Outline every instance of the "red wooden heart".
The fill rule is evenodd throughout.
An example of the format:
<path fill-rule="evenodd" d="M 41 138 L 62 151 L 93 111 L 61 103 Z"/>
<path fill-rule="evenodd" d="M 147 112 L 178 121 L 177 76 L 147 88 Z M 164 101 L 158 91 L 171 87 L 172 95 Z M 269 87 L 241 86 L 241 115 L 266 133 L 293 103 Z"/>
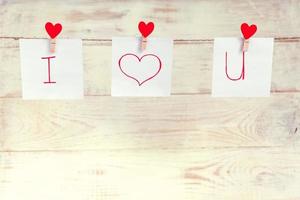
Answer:
<path fill-rule="evenodd" d="M 156 76 L 157 76 L 160 71 L 162 67 L 162 63 L 159 57 L 153 54 L 146 54 L 141 57 L 138 57 L 137 55 L 130 53 L 124 55 L 118 60 L 119 67 L 122 73 L 126 76 L 136 81 L 140 87 L 143 83 L 144 83 L 152 79 Z M 133 71 L 141 70 L 140 71 L 140 73 L 144 73 L 144 78 L 139 78 L 131 72 L 130 74 L 130 71 L 127 71 L 128 69 L 124 63 L 122 64 L 124 58 L 136 60 L 138 61 L 137 67 L 142 67 L 142 64 L 143 58 L 147 58 L 146 57 L 150 59 L 154 59 L 154 60 L 158 61 L 157 64 L 152 65 L 154 66 L 148 65 L 144 66 L 144 68 L 139 68 L 139 69 Z M 148 67 L 152 67 L 154 68 L 151 73 L 148 71 Z"/>
<path fill-rule="evenodd" d="M 241 31 L 243 35 L 246 40 L 253 36 L 257 30 L 257 26 L 254 24 L 253 23 L 250 27 L 247 23 L 243 23 L 241 26 Z"/>
<path fill-rule="evenodd" d="M 59 23 L 58 23 L 54 25 L 50 22 L 48 22 L 45 24 L 45 28 L 49 36 L 53 39 L 62 31 L 62 25 Z"/>
<path fill-rule="evenodd" d="M 154 23 L 152 22 L 150 22 L 146 24 L 145 22 L 141 21 L 138 26 L 139 30 L 142 35 L 142 36 L 146 38 L 147 37 L 153 32 L 154 28 Z"/>

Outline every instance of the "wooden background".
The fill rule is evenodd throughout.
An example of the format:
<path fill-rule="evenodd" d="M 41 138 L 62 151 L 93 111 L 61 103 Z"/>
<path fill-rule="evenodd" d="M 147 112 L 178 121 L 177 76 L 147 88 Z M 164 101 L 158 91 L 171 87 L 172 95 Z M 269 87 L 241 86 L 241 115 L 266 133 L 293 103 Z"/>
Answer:
<path fill-rule="evenodd" d="M 251 199 L 300 200 L 300 18 L 300 0 L 174 0 L 152 0 L 142 1 L 120 0 L 116 1 L 78 0 L 51 1 L 29 0 L 0 0 L 0 200 L 92 200 L 96 199 L 145 200 L 161 199 L 166 200 L 190 200 L 211 199 L 246 200 Z M 43 27 L 46 21 L 59 22 L 64 26 L 61 38 L 83 38 L 85 99 L 64 101 L 22 101 L 18 39 L 23 38 L 46 38 Z M 174 41 L 174 63 L 172 75 L 172 96 L 164 98 L 114 98 L 110 96 L 111 68 L 111 36 L 138 36 L 137 25 L 140 20 L 155 21 L 156 27 L 153 36 L 173 37 Z M 271 98 L 211 98 L 213 38 L 225 36 L 231 37 L 240 36 L 239 27 L 242 22 L 256 23 L 259 28 L 256 37 L 275 37 Z"/>

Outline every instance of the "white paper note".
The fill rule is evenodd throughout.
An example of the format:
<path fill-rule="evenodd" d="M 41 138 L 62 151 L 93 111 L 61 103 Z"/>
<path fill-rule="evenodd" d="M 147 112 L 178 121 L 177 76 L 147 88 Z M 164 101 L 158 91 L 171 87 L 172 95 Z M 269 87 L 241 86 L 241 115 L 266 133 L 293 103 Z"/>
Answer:
<path fill-rule="evenodd" d="M 117 37 L 112 39 L 112 86 L 111 90 L 112 96 L 169 96 L 171 91 L 171 74 L 172 64 L 173 40 L 162 38 L 148 38 L 146 50 L 142 52 L 140 49 L 140 37 Z"/>
<path fill-rule="evenodd" d="M 273 38 L 251 38 L 250 41 L 248 50 L 243 54 L 242 50 L 243 40 L 240 38 L 216 38 L 214 42 L 214 57 L 212 89 L 212 96 L 219 97 L 263 97 L 270 96 L 272 67 L 273 51 Z M 226 65 L 226 59 L 227 61 L 227 68 Z"/>
<path fill-rule="evenodd" d="M 56 42 L 56 52 L 52 54 L 49 51 L 49 40 L 45 39 L 21 39 L 20 42 L 21 66 L 22 76 L 23 99 L 79 99 L 83 98 L 83 76 L 82 53 L 82 41 L 79 39 L 58 39 Z"/>

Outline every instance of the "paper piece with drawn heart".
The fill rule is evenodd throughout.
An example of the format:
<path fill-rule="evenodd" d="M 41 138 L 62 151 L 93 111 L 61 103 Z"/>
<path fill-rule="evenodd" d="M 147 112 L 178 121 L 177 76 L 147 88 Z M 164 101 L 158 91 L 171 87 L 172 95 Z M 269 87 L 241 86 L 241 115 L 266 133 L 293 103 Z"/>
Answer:
<path fill-rule="evenodd" d="M 119 67 L 122 73 L 129 78 L 137 82 L 138 85 L 141 86 L 146 82 L 149 81 L 159 74 L 159 73 L 161 69 L 162 65 L 161 61 L 159 57 L 153 54 L 146 54 L 140 57 L 134 54 L 129 53 L 122 56 L 119 60 Z"/>
<path fill-rule="evenodd" d="M 171 39 L 161 38 L 149 38 L 148 43 L 147 50 L 141 53 L 139 50 L 139 45 L 140 41 L 139 37 L 117 37 L 112 39 L 112 85 L 111 90 L 112 96 L 169 96 L 171 89 L 171 79 L 172 57 L 173 42 Z"/>
<path fill-rule="evenodd" d="M 154 23 L 152 22 L 150 22 L 146 24 L 145 22 L 141 21 L 138 26 L 140 32 L 144 38 L 146 38 L 153 32 L 154 28 Z"/>
<path fill-rule="evenodd" d="M 53 39 L 57 37 L 60 33 L 62 30 L 62 25 L 59 23 L 58 23 L 54 25 L 50 22 L 48 22 L 45 24 L 45 28 L 49 36 Z"/>
<path fill-rule="evenodd" d="M 255 34 L 257 30 L 257 26 L 254 24 L 253 23 L 250 27 L 247 23 L 243 23 L 241 26 L 241 31 L 243 35 L 246 40 L 250 38 Z"/>

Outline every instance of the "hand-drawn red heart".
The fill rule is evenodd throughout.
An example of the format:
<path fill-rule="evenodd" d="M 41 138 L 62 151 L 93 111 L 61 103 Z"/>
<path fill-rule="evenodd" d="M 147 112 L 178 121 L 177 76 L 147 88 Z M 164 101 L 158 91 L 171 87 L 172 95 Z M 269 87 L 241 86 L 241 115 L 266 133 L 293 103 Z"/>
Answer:
<path fill-rule="evenodd" d="M 154 28 L 154 23 L 152 22 L 148 22 L 150 23 L 145 24 L 145 22 L 141 21 L 138 26 L 139 30 L 142 35 L 142 36 L 146 38 L 147 37 L 153 32 Z"/>
<path fill-rule="evenodd" d="M 53 39 L 60 33 L 62 29 L 62 25 L 59 23 L 58 23 L 54 25 L 50 22 L 48 22 L 45 24 L 45 28 L 49 36 Z"/>
<path fill-rule="evenodd" d="M 257 26 L 254 24 L 253 23 L 250 27 L 247 23 L 243 23 L 241 26 L 241 31 L 243 35 L 246 40 L 253 36 L 257 30 Z"/>
<path fill-rule="evenodd" d="M 130 53 L 124 55 L 118 60 L 119 67 L 122 73 L 126 76 L 136 81 L 140 87 L 143 83 L 144 83 L 154 78 L 160 71 L 162 67 L 162 63 L 159 57 L 153 54 L 146 54 L 139 58 L 137 55 Z M 122 61 L 126 56 L 129 60 L 130 57 L 133 57 L 130 59 L 137 59 L 140 64 L 144 58 L 148 57 L 149 58 L 153 58 L 153 59 L 158 61 L 158 64 L 151 67 L 156 67 L 157 69 L 157 71 L 155 72 L 149 72 L 153 74 L 146 74 L 146 78 L 144 80 L 140 80 L 136 77 L 133 76 L 135 75 L 129 74 L 131 72 L 125 72 L 126 70 L 125 66 L 122 66 Z M 145 72 L 147 72 L 147 68 L 145 68 L 141 70 L 145 70 Z M 146 67 L 150 67 L 152 66 L 148 66 Z M 128 57 L 129 55 L 129 58 Z"/>

